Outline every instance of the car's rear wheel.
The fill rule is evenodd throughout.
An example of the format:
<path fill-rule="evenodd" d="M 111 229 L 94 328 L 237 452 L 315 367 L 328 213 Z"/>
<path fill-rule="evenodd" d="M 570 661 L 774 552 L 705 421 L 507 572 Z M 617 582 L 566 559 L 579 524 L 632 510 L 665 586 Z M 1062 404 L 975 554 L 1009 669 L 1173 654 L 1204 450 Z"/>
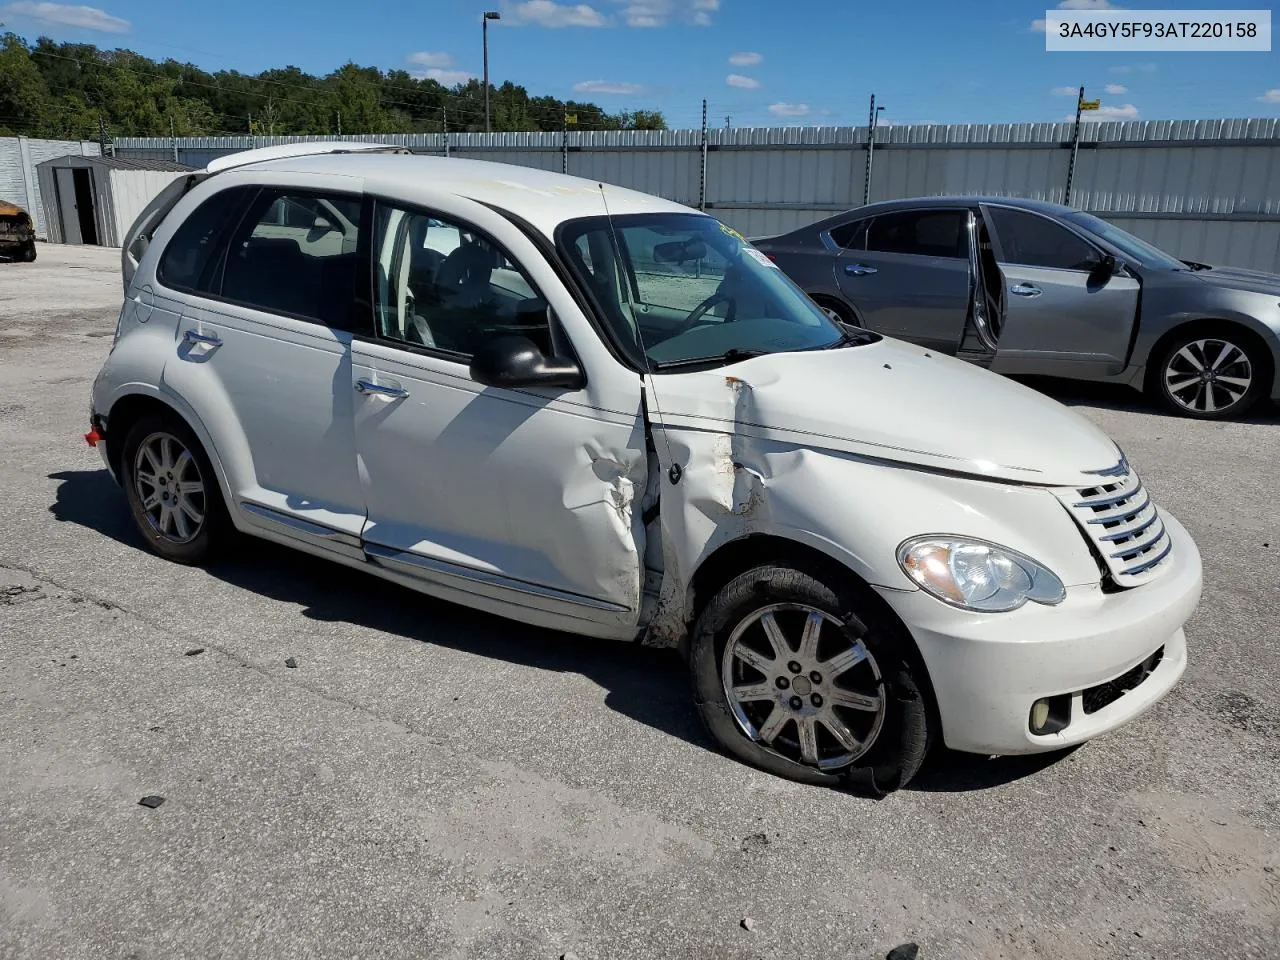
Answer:
<path fill-rule="evenodd" d="M 1251 337 L 1229 328 L 1203 328 L 1179 335 L 1169 342 L 1153 366 L 1148 385 L 1150 392 L 1167 408 L 1180 415 L 1200 419 L 1224 419 L 1243 416 L 1269 391 L 1273 373 L 1269 356 Z"/>
<path fill-rule="evenodd" d="M 229 534 L 230 526 L 211 463 L 193 432 L 174 415 L 152 414 L 139 419 L 127 432 L 120 454 L 123 484 L 135 523 L 150 548 L 162 557 L 182 564 L 198 564 L 210 559 Z"/>
<path fill-rule="evenodd" d="M 858 326 L 857 319 L 849 309 L 836 301 L 824 296 L 815 296 L 811 298 L 827 317 L 834 322 Z"/>
<path fill-rule="evenodd" d="M 820 572 L 765 564 L 736 577 L 713 597 L 697 621 L 690 648 L 696 700 L 709 731 L 728 752 L 754 766 L 797 781 L 829 785 L 844 784 L 878 794 L 901 787 L 918 771 L 928 749 L 931 723 L 913 663 L 911 638 L 893 616 L 871 600 L 867 590 L 827 582 Z"/>

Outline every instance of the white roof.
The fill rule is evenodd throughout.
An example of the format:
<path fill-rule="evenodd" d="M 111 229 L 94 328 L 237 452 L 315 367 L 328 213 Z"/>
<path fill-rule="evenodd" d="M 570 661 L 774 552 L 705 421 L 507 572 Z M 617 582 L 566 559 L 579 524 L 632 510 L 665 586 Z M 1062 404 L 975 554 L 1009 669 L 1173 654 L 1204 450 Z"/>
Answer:
<path fill-rule="evenodd" d="M 411 194 L 423 185 L 504 209 L 520 217 L 551 237 L 559 224 L 573 218 L 603 215 L 606 201 L 610 215 L 661 212 L 698 213 L 691 208 L 647 194 L 595 181 L 528 167 L 477 160 L 372 152 L 297 156 L 253 162 L 251 168 L 284 172 L 337 174 L 362 178 L 368 190 L 394 196 L 401 192 Z"/>

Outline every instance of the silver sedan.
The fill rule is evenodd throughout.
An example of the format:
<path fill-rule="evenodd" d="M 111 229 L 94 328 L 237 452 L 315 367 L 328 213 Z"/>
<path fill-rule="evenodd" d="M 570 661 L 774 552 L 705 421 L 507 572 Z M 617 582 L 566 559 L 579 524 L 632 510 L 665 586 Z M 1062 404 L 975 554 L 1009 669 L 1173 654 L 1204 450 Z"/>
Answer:
<path fill-rule="evenodd" d="M 1265 398 L 1280 399 L 1280 276 L 1183 261 L 1096 217 L 1061 205 L 1011 198 L 941 197 L 893 201 L 864 206 L 779 236 L 753 241 L 834 318 L 959 356 L 1002 373 L 1053 376 L 1122 383 L 1141 389 L 1176 413 L 1205 420 L 1241 416 Z"/>

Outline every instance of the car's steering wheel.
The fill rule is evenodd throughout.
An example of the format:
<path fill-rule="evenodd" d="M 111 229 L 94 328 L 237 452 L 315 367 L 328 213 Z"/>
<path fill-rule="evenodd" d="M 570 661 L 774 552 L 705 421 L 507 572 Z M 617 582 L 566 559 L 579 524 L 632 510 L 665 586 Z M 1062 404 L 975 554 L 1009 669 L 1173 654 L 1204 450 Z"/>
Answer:
<path fill-rule="evenodd" d="M 696 306 L 681 324 L 678 333 L 684 333 L 694 328 L 710 310 L 721 302 L 726 302 L 732 306 L 735 298 L 720 290 L 718 290 Z"/>

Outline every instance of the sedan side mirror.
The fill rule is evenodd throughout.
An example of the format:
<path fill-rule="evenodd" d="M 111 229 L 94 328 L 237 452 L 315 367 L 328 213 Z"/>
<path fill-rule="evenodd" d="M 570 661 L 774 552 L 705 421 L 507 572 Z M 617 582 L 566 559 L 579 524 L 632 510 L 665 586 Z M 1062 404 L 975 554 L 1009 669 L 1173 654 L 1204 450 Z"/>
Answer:
<path fill-rule="evenodd" d="M 487 386 L 510 388 L 534 386 L 562 387 L 576 389 L 585 385 L 585 373 L 575 359 L 561 357 L 547 358 L 531 339 L 518 335 L 504 335 L 488 341 L 475 352 L 470 365 L 470 376 L 476 381 Z"/>
<path fill-rule="evenodd" d="M 1117 271 L 1118 266 L 1116 258 L 1111 253 L 1104 253 L 1091 270 L 1089 278 L 1091 282 L 1098 284 L 1104 284 L 1114 276 Z"/>

